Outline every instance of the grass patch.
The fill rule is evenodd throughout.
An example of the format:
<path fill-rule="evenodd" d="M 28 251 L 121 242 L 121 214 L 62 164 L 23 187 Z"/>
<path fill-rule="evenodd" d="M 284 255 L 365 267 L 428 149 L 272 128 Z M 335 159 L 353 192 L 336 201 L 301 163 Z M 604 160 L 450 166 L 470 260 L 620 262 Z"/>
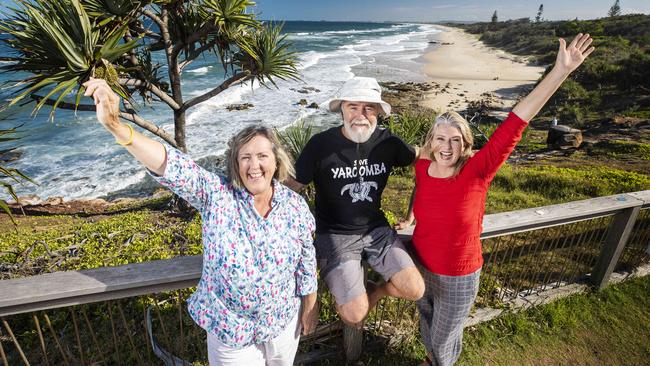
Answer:
<path fill-rule="evenodd" d="M 646 160 L 650 160 L 650 144 L 646 143 L 639 143 L 630 141 L 610 140 L 605 140 L 594 144 L 589 153 L 592 155 L 601 156 L 606 156 L 610 158 L 621 159 L 630 159 L 630 158 Z"/>
<path fill-rule="evenodd" d="M 584 365 L 645 365 L 650 357 L 650 309 L 647 305 L 650 301 L 650 276 L 627 281 L 622 284 L 611 286 L 603 291 L 573 296 L 517 314 L 510 314 L 466 330 L 465 349 L 458 365 L 504 364 L 533 365 L 577 364 Z"/>
<path fill-rule="evenodd" d="M 200 221 L 198 217 L 189 223 L 160 211 L 140 210 L 106 216 L 93 216 L 85 218 L 70 216 L 17 217 L 18 225 L 15 231 L 8 224 L 0 242 L 0 261 L 9 271 L 1 273 L 2 278 L 16 277 L 60 270 L 75 270 L 127 264 L 174 257 L 180 255 L 200 254 L 202 249 Z"/>
<path fill-rule="evenodd" d="M 399 221 L 405 218 L 408 210 L 412 189 L 415 185 L 413 169 L 409 169 L 402 174 L 404 175 L 391 175 L 385 188 L 382 197 L 382 208 L 389 221 L 392 220 Z"/>
<path fill-rule="evenodd" d="M 593 167 L 585 169 L 560 168 L 552 166 L 516 167 L 505 164 L 495 178 L 489 191 L 486 207 L 486 212 L 491 213 L 552 204 L 628 192 L 650 189 L 650 178 L 646 175 L 617 169 L 602 167 Z"/>
<path fill-rule="evenodd" d="M 650 357 L 650 306 L 650 275 L 611 286 L 602 291 L 575 295 L 516 314 L 509 314 L 465 330 L 463 353 L 456 365 L 645 365 Z M 418 336 L 404 338 L 404 342 L 394 346 L 383 344 L 365 350 L 358 365 L 382 365 L 411 366 L 424 359 L 425 351 Z M 337 365 L 344 361 L 340 358 L 319 363 L 319 365 Z M 414 324 L 413 334 L 419 332 Z"/>

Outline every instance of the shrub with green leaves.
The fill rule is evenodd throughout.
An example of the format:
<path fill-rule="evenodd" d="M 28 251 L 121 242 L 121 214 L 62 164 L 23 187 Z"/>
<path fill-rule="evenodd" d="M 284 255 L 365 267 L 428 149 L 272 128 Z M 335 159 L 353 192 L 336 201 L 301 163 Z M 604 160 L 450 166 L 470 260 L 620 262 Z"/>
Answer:
<path fill-rule="evenodd" d="M 386 127 L 394 134 L 398 136 L 408 144 L 411 145 L 422 146 L 427 133 L 435 120 L 435 114 L 429 113 L 406 111 L 398 115 L 391 115 L 386 122 Z"/>
<path fill-rule="evenodd" d="M 16 149 L 13 146 L 12 148 L 0 149 L 0 185 L 5 191 L 8 194 L 17 202 L 18 198 L 12 185 L 24 182 L 36 183 L 27 176 L 17 169 L 4 166 L 2 158 Z M 0 145 L 12 141 L 18 140 L 19 138 L 15 136 L 16 131 L 15 127 L 10 129 L 0 129 Z M 5 200 L 0 199 L 0 209 L 8 214 L 11 219 L 15 224 L 10 208 Z"/>

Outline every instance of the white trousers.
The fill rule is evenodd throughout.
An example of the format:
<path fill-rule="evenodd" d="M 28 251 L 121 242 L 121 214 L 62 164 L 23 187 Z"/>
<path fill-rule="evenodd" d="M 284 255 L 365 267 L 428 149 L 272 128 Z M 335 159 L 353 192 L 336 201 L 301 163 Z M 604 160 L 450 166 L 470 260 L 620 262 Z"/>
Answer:
<path fill-rule="evenodd" d="M 208 357 L 210 366 L 292 366 L 300 339 L 301 326 L 299 322 L 299 311 L 292 320 L 282 332 L 274 338 L 262 344 L 253 345 L 242 348 L 236 348 L 225 345 L 209 332 L 207 338 Z"/>

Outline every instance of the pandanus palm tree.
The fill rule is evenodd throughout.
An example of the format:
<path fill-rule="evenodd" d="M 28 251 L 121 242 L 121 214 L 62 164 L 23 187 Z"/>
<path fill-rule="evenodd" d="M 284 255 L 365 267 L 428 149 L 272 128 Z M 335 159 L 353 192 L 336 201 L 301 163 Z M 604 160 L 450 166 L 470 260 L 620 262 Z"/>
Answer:
<path fill-rule="evenodd" d="M 52 106 L 52 115 L 57 108 L 93 111 L 95 106 L 81 103 L 82 83 L 90 77 L 105 78 L 114 90 L 124 97 L 121 117 L 156 135 L 171 145 L 185 151 L 185 115 L 189 109 L 217 95 L 235 84 L 256 80 L 265 86 L 276 86 L 276 80 L 299 79 L 295 54 L 291 51 L 278 25 L 260 23 L 248 9 L 256 4 L 247 0 L 195 0 L 191 1 L 169 0 L 16 0 L 16 4 L 0 23 L 0 31 L 6 35 L 1 40 L 14 51 L 5 60 L 11 61 L 0 68 L 2 72 L 27 72 L 29 76 L 15 83 L 17 91 L 9 106 L 28 98 L 35 100 L 34 112 L 46 105 Z M 182 71 L 196 59 L 207 52 L 214 53 L 227 78 L 204 94 L 185 100 L 181 88 Z M 157 100 L 169 106 L 174 116 L 174 135 L 170 134 L 152 122 L 140 117 L 132 104 L 134 94 L 139 94 L 146 101 Z M 164 64 L 152 62 L 152 52 L 164 52 Z"/>

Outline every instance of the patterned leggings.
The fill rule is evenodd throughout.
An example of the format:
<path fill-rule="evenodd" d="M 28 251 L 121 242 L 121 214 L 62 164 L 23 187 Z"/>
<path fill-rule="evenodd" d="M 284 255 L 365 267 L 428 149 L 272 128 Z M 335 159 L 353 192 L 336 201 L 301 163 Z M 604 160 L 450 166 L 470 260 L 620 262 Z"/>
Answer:
<path fill-rule="evenodd" d="M 477 294 L 479 285 L 480 269 L 470 275 L 452 276 L 434 274 L 420 267 L 425 283 L 425 294 L 417 303 L 420 315 L 420 331 L 423 342 L 428 352 L 432 357 L 433 364 L 439 366 L 452 366 L 461 355 L 462 345 L 463 325 L 468 316 Z"/>

